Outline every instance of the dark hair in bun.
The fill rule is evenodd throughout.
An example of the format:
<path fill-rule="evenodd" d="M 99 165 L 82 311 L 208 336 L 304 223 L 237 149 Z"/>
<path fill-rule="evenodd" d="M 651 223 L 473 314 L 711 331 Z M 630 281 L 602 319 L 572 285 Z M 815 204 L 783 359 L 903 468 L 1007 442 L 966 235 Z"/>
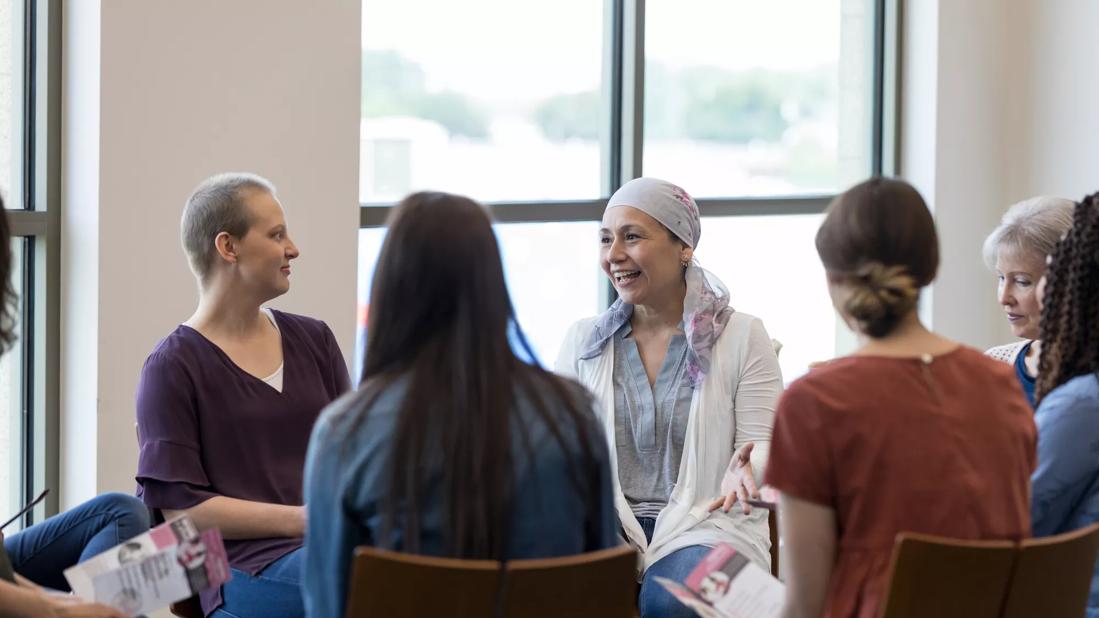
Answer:
<path fill-rule="evenodd" d="M 931 214 L 919 193 L 910 184 L 896 179 L 874 178 L 857 185 L 836 197 L 830 205 L 816 237 L 816 248 L 830 279 L 847 286 L 852 291 L 841 309 L 857 322 L 861 331 L 872 337 L 882 337 L 890 333 L 903 318 L 916 307 L 920 290 L 934 279 L 938 267 L 939 253 L 937 235 Z"/>

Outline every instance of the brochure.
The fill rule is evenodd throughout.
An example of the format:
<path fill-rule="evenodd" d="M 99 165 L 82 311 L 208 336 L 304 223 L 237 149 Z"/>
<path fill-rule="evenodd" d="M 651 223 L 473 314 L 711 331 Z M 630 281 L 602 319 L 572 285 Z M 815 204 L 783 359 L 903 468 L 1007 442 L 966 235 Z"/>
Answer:
<path fill-rule="evenodd" d="M 688 576 L 683 584 L 659 576 L 655 579 L 680 601 L 704 618 L 777 618 L 781 613 L 786 589 L 783 584 L 760 566 L 753 563 L 730 546 L 723 543 L 714 548 Z"/>
<path fill-rule="evenodd" d="M 75 594 L 83 599 L 110 605 L 129 615 L 147 613 L 184 599 L 214 586 L 219 586 L 230 579 L 228 560 L 220 533 L 216 528 L 199 533 L 189 516 L 183 515 L 64 571 L 65 576 Z"/>

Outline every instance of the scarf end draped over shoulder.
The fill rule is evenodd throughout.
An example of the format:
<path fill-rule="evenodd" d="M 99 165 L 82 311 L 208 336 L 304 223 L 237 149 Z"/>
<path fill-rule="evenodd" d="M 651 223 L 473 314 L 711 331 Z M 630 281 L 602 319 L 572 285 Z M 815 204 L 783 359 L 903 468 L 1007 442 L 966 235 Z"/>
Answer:
<path fill-rule="evenodd" d="M 685 270 L 686 292 L 684 302 L 683 325 L 688 344 L 688 365 L 684 380 L 692 387 L 699 385 L 710 370 L 711 350 L 723 331 L 734 310 L 730 305 L 730 296 L 728 290 L 718 278 L 693 261 Z M 591 331 L 582 345 L 579 359 L 589 360 L 601 354 L 607 343 L 622 326 L 632 318 L 633 305 L 625 303 L 619 298 L 595 320 Z"/>

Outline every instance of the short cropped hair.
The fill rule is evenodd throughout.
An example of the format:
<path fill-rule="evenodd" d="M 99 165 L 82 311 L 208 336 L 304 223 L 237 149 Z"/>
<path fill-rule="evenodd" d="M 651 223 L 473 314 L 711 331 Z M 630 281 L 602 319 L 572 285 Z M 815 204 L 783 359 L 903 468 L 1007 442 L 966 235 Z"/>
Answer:
<path fill-rule="evenodd" d="M 252 216 L 244 200 L 249 192 L 257 191 L 275 195 L 276 190 L 273 184 L 263 177 L 249 173 L 224 173 L 210 177 L 198 185 L 186 202 L 181 219 L 181 241 L 193 272 L 204 282 L 208 276 L 216 259 L 215 239 L 222 231 L 238 238 L 242 237 L 252 225 Z"/>
<path fill-rule="evenodd" d="M 995 269 L 997 259 L 1001 252 L 1005 250 L 1019 256 L 1030 255 L 1042 260 L 1052 253 L 1060 240 L 1072 227 L 1075 202 L 1057 197 L 1039 196 L 1019 202 L 1011 206 L 1003 216 L 1000 225 L 989 234 L 983 245 L 983 257 L 986 264 L 990 269 Z"/>

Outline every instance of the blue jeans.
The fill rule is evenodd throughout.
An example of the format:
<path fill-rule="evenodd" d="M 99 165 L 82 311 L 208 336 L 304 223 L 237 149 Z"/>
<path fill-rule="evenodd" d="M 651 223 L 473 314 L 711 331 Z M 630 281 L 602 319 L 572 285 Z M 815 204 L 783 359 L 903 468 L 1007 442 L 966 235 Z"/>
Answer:
<path fill-rule="evenodd" d="M 299 548 L 285 555 L 266 567 L 255 576 L 236 569 L 231 569 L 232 579 L 222 586 L 222 605 L 210 615 L 220 618 L 268 617 L 273 618 L 299 618 L 305 615 L 301 586 L 302 559 L 303 551 Z"/>
<path fill-rule="evenodd" d="M 689 574 L 713 548 L 696 545 L 680 549 L 662 558 L 647 569 L 643 577 L 638 602 L 640 618 L 696 618 L 695 612 L 678 601 L 657 582 L 653 578 L 657 576 L 663 577 L 682 583 Z M 655 518 L 638 518 L 647 540 L 651 542 L 656 522 Z"/>
<path fill-rule="evenodd" d="M 63 575 L 64 570 L 113 547 L 128 539 L 148 531 L 149 527 L 149 513 L 144 504 L 135 497 L 119 493 L 107 493 L 99 496 L 74 508 L 49 518 L 5 539 L 3 548 L 8 553 L 15 571 L 39 585 L 62 591 L 69 591 L 69 586 Z"/>

